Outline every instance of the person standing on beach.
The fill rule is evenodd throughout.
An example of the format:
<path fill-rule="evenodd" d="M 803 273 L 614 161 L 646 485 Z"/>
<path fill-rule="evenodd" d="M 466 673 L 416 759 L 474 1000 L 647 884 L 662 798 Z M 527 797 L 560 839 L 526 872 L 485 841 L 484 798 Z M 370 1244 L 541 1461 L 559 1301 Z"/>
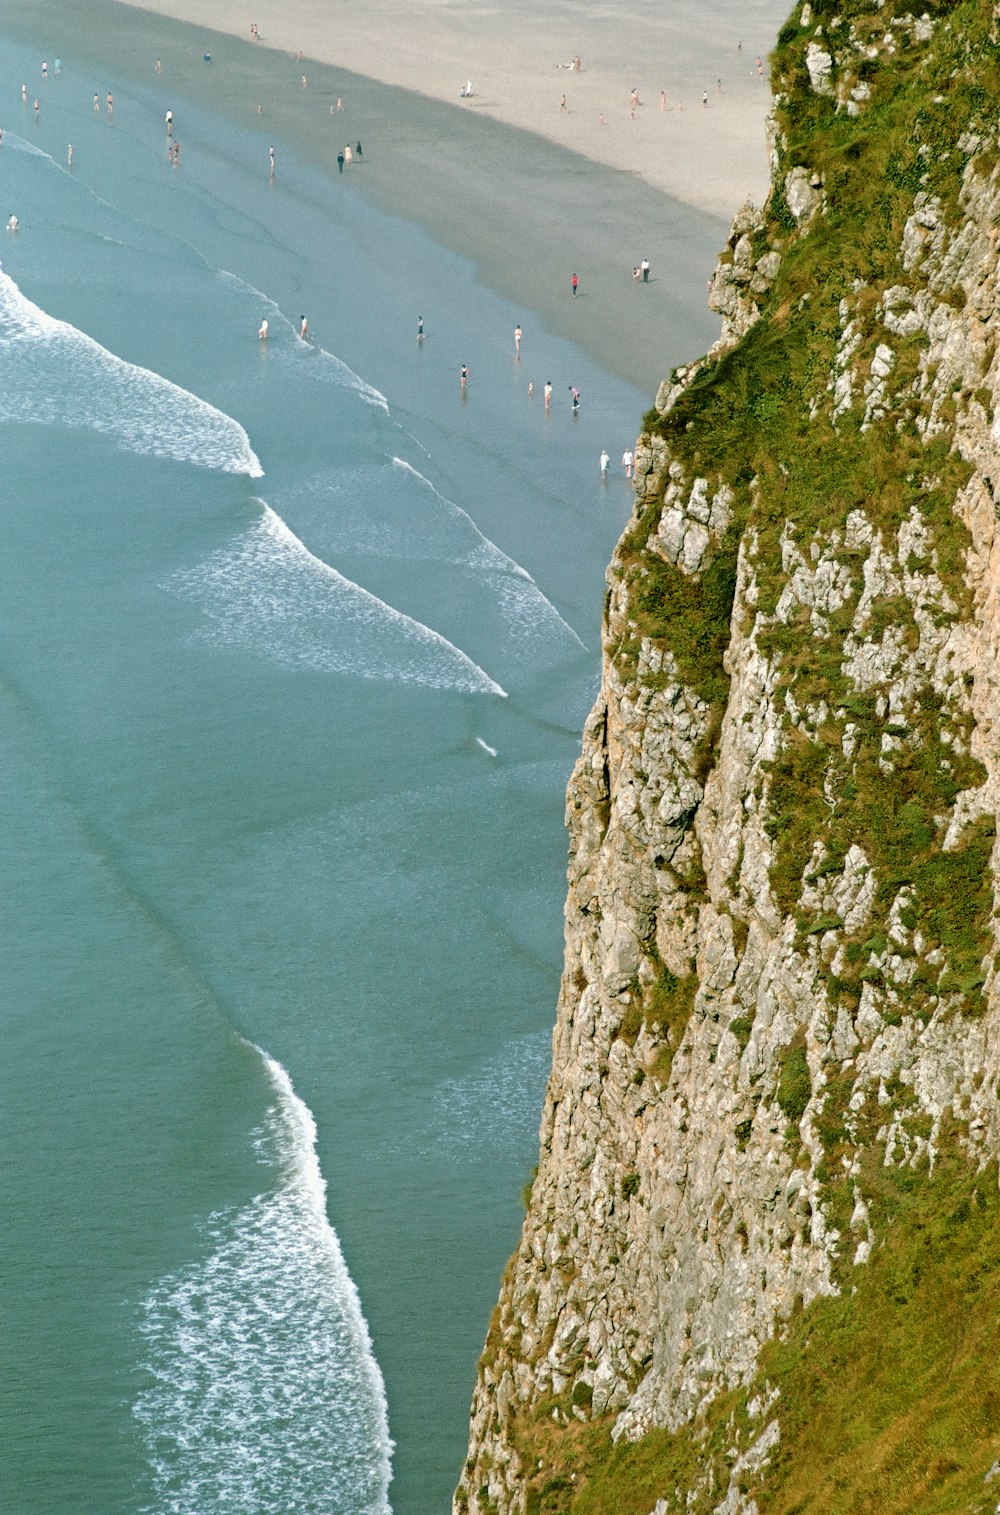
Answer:
<path fill-rule="evenodd" d="M 666 96 L 665 91 L 661 90 L 660 95 L 660 109 L 662 113 L 666 110 Z"/>
<path fill-rule="evenodd" d="M 571 284 L 572 294 L 574 298 L 577 296 L 578 284 L 579 284 L 578 275 L 574 272 L 571 278 Z"/>
<path fill-rule="evenodd" d="M 344 147 L 344 159 L 346 164 L 350 165 L 353 160 L 353 153 L 349 144 Z"/>
<path fill-rule="evenodd" d="M 600 468 L 602 479 L 607 479 L 610 456 L 605 448 L 600 455 Z"/>
<path fill-rule="evenodd" d="M 163 69 L 162 62 L 160 58 L 155 59 L 155 71 L 158 75 L 162 75 Z"/>
<path fill-rule="evenodd" d="M 356 145 L 355 153 L 357 158 L 359 159 L 363 156 L 362 151 L 362 145 L 359 140 Z"/>
<path fill-rule="evenodd" d="M 626 479 L 631 479 L 634 460 L 634 456 L 631 450 L 626 448 L 622 457 L 622 467 L 625 473 Z"/>
<path fill-rule="evenodd" d="M 519 323 L 515 328 L 514 335 L 515 348 L 516 356 L 519 358 L 522 335 L 522 329 Z"/>
<path fill-rule="evenodd" d="M 343 173 L 345 158 L 342 150 L 337 156 L 337 160 L 339 171 L 342 174 Z"/>
<path fill-rule="evenodd" d="M 649 279 L 650 265 L 648 258 L 644 257 L 641 262 L 640 267 L 642 275 L 642 281 L 647 284 Z"/>
<path fill-rule="evenodd" d="M 561 98 L 559 110 L 562 112 L 568 112 L 567 97 L 564 93 Z"/>

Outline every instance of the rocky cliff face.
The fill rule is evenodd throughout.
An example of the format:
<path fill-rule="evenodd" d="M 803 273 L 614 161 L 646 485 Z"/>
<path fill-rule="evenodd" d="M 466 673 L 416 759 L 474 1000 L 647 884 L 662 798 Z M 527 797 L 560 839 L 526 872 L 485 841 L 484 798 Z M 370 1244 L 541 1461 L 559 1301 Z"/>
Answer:
<path fill-rule="evenodd" d="M 778 39 L 772 193 L 764 211 L 742 210 L 712 283 L 724 333 L 713 353 L 663 384 L 638 447 L 635 511 L 609 570 L 602 687 L 567 795 L 571 846 L 565 960 L 537 1175 L 480 1366 L 468 1457 L 455 1502 L 456 1512 L 675 1511 L 1000 1509 L 998 1394 L 989 1365 L 996 1347 L 1000 1017 L 995 965 L 1000 783 L 1000 465 L 998 17 L 986 3 L 939 4 L 916 18 L 892 2 L 798 10 Z"/>

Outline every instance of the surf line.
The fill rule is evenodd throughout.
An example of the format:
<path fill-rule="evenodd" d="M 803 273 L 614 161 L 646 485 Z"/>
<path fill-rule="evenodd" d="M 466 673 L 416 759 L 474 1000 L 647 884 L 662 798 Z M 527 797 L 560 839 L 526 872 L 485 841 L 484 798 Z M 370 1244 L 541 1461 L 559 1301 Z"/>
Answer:
<path fill-rule="evenodd" d="M 214 1210 L 198 1227 L 211 1250 L 156 1281 L 143 1300 L 137 1328 L 144 1343 L 149 1381 L 133 1402 L 133 1416 L 143 1426 L 160 1507 L 177 1512 L 259 1509 L 261 1469 L 267 1468 L 268 1508 L 353 1510 L 360 1515 L 392 1515 L 388 1497 L 394 1451 L 385 1387 L 358 1291 L 327 1210 L 327 1186 L 318 1161 L 316 1119 L 295 1090 L 287 1070 L 253 1041 L 238 1035 L 239 1046 L 266 1075 L 268 1106 L 251 1139 L 259 1163 L 272 1176 L 248 1203 Z"/>
<path fill-rule="evenodd" d="M 430 480 L 406 460 L 393 456 L 391 460 L 392 466 L 410 475 L 425 488 L 450 511 L 463 518 L 491 558 L 496 558 L 495 571 L 504 572 L 530 585 L 546 609 L 582 650 L 587 651 L 586 645 L 543 592 L 530 573 L 507 554 L 482 532 L 468 512 L 461 506 L 440 492 Z"/>
<path fill-rule="evenodd" d="M 436 631 L 393 607 L 339 572 L 313 553 L 280 516 L 263 500 L 258 497 L 257 502 L 263 510 L 262 525 L 267 534 L 318 570 L 337 586 L 351 591 L 372 607 L 377 609 L 401 628 L 415 633 L 455 659 L 484 686 L 482 691 L 507 699 L 508 693 L 464 652 Z"/>
<path fill-rule="evenodd" d="M 239 422 L 204 399 L 154 371 L 117 356 L 80 329 L 51 315 L 29 299 L 9 275 L 0 270 L 0 414 L 3 418 L 32 424 L 77 426 L 114 436 L 125 450 L 164 457 L 210 469 L 260 478 L 264 470 Z M 56 411 L 50 398 L 53 365 L 63 374 L 69 361 L 74 384 L 71 402 Z"/>

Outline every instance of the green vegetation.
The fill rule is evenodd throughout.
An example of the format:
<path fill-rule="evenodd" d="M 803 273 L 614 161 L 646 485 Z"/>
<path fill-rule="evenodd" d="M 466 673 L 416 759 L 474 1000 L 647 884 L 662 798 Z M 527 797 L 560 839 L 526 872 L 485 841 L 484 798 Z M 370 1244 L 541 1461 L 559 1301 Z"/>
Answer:
<path fill-rule="evenodd" d="M 810 1074 L 804 1039 L 801 1035 L 782 1051 L 779 1063 L 780 1069 L 777 1093 L 777 1103 L 789 1122 L 796 1125 L 802 1119 L 812 1094 Z"/>
<path fill-rule="evenodd" d="M 941 628 L 972 611 L 964 572 L 969 538 L 953 507 L 970 471 L 944 434 L 928 435 L 924 335 L 893 336 L 881 321 L 880 297 L 889 284 L 919 288 L 921 273 L 899 267 L 900 241 L 917 192 L 937 197 L 945 223 L 958 225 L 960 180 L 975 139 L 996 143 L 1000 65 L 990 5 L 980 0 L 930 4 L 933 40 L 915 40 L 909 6 L 890 0 L 877 8 L 852 0 L 845 5 L 813 7 L 814 24 L 804 31 L 794 15 L 781 33 L 772 68 L 780 125 L 778 174 L 754 250 L 779 249 L 781 264 L 760 318 L 739 345 L 704 364 L 667 414 L 649 413 L 646 427 L 668 441 L 672 463 L 683 470 L 681 495 L 703 477 L 709 497 L 728 490 L 733 519 L 699 575 L 689 575 L 650 548 L 661 508 L 653 501 L 635 521 L 618 551 L 632 612 L 630 635 L 610 651 L 623 677 L 637 678 L 640 638 L 671 654 L 679 677 L 710 706 L 709 734 L 696 765 L 702 779 L 711 765 L 730 678 L 724 668 L 741 543 L 753 577 L 756 640 L 777 670 L 776 708 L 827 709 L 826 717 L 801 728 L 785 718 L 782 748 L 766 774 L 766 826 L 775 848 L 770 882 L 780 910 L 797 915 L 801 940 L 838 930 L 850 961 L 846 971 L 823 970 L 834 1001 L 853 1012 L 865 982 L 882 986 L 881 969 L 861 942 L 887 933 L 894 903 L 923 939 L 922 962 L 938 948 L 948 965 L 935 974 L 921 968 L 905 1011 L 928 1019 L 943 995 L 958 994 L 969 1017 L 983 1013 L 981 987 L 991 949 L 990 823 L 969 826 L 949 853 L 941 845 L 957 795 L 984 782 L 984 770 L 968 753 L 968 719 L 952 698 L 945 704 L 929 683 L 909 693 L 904 716 L 887 705 L 901 657 L 933 663 L 927 623 Z M 820 842 L 824 872 L 837 872 L 852 845 L 861 846 L 878 886 L 872 911 L 860 937 L 845 933 L 835 914 L 801 908 L 802 881 Z M 845 522 L 858 509 L 888 549 L 916 512 L 925 532 L 925 548 L 904 566 L 921 587 L 902 590 L 898 568 L 859 618 L 867 546 L 845 546 Z M 892 350 L 883 414 L 864 422 L 857 392 L 854 407 L 834 419 L 829 388 L 846 319 L 860 343 L 851 363 L 863 376 L 879 342 Z M 814 544 L 844 572 L 842 602 L 825 618 L 789 601 L 788 547 L 808 562 Z M 856 117 L 810 88 L 804 55 L 817 26 L 828 27 L 840 84 L 865 86 L 871 94 Z M 801 164 L 823 187 L 823 213 L 800 231 L 781 190 L 787 170 Z M 858 688 L 849 661 L 854 636 L 884 648 L 886 676 L 881 686 Z M 888 29 L 896 41 L 887 65 L 867 50 L 881 50 Z M 946 288 L 934 298 L 960 309 L 965 292 Z M 994 172 L 999 154 L 987 147 L 977 168 Z M 949 397 L 939 419 L 953 419 L 956 396 Z M 914 956 L 907 940 L 892 950 Z"/>
<path fill-rule="evenodd" d="M 746 1407 L 776 1385 L 780 1439 L 762 1473 L 742 1475 L 741 1485 L 765 1515 L 994 1515 L 1000 1487 L 983 1479 L 1000 1454 L 1000 1200 L 996 1168 L 977 1173 L 954 1141 L 931 1173 L 908 1168 L 884 1169 L 875 1161 L 865 1178 L 877 1189 L 881 1240 L 868 1263 L 851 1270 L 845 1291 L 796 1310 L 783 1335 L 765 1348 L 754 1384 L 719 1396 L 694 1425 L 677 1432 L 653 1431 L 636 1442 L 611 1443 L 611 1418 L 557 1425 L 551 1416 L 559 1401 L 547 1401 L 517 1420 L 517 1446 L 532 1469 L 527 1508 L 535 1515 L 645 1515 L 663 1498 L 671 1515 L 709 1515 L 726 1489 L 737 1449 L 744 1453 L 771 1418 L 752 1419 Z M 585 1393 L 569 1402 L 590 1407 Z"/>
<path fill-rule="evenodd" d="M 645 638 L 710 709 L 698 774 L 709 768 L 730 683 L 725 663 L 740 563 L 750 588 L 739 622 L 769 662 L 782 742 L 757 792 L 772 848 L 771 891 L 836 1006 L 853 1015 L 869 987 L 885 1021 L 928 1020 L 950 995 L 967 1018 L 984 1012 L 982 987 L 992 951 L 994 821 L 977 818 L 943 846 L 960 795 L 982 784 L 962 688 L 931 684 L 942 633 L 973 613 L 965 574 L 969 537 L 953 506 L 971 471 L 952 446 L 951 422 L 972 404 L 990 412 L 986 385 L 936 396 L 932 426 L 926 338 L 889 333 L 880 301 L 891 284 L 921 292 L 921 267 L 902 269 L 899 247 L 918 192 L 936 200 L 946 242 L 961 223 L 960 184 L 971 153 L 977 177 L 997 172 L 1000 48 L 989 0 L 927 0 L 932 40 L 918 36 L 906 0 L 812 0 L 812 24 L 803 30 L 797 12 L 783 29 L 772 62 L 779 128 L 777 177 L 753 254 L 778 250 L 781 262 L 758 321 L 738 346 L 705 363 L 668 413 L 649 412 L 646 429 L 666 442 L 682 500 L 700 478 L 710 499 L 726 490 L 731 522 L 694 576 L 663 560 L 654 548 L 662 502 L 649 502 L 618 548 L 631 619 L 609 653 L 622 679 L 662 689 L 668 678 L 639 664 Z M 584 1360 L 564 1393 L 518 1410 L 512 1436 L 526 1472 L 527 1515 L 646 1515 L 662 1499 L 671 1515 L 709 1515 L 724 1496 L 733 1467 L 775 1415 L 782 1435 L 765 1468 L 739 1476 L 762 1515 L 985 1515 L 1000 1508 L 1000 1478 L 985 1481 L 1000 1452 L 1000 1198 L 995 1168 L 976 1173 L 958 1128 L 939 1134 L 933 1172 L 927 1162 L 931 1120 L 898 1077 L 856 1099 L 856 1071 L 828 1063 L 814 1089 L 801 1031 L 779 1055 L 776 1086 L 762 1081 L 751 1108 L 773 1097 L 786 1119 L 793 1162 L 808 1163 L 797 1129 L 808 1106 L 824 1153 L 815 1171 L 826 1226 L 841 1233 L 832 1266 L 839 1293 L 798 1307 L 763 1353 L 754 1383 L 718 1395 L 689 1426 L 613 1444 L 614 1417 L 596 1410 Z M 652 1039 L 656 1065 L 639 1071 L 664 1083 L 693 1007 L 697 977 L 669 974 L 647 942 L 656 980 L 634 987 L 618 1033 L 626 1043 Z M 826 31 L 842 92 L 863 84 L 869 92 L 858 115 L 809 88 L 804 53 Z M 864 852 L 872 897 L 863 928 L 849 929 L 838 885 L 853 847 Z M 838 588 L 819 609 L 796 598 L 792 567 L 821 557 L 837 566 Z M 786 173 L 800 164 L 822 186 L 823 212 L 800 228 L 782 189 Z M 848 322 L 856 338 L 854 405 L 834 418 L 831 388 Z M 862 382 L 879 343 L 892 349 L 881 411 L 863 418 Z M 865 573 L 872 537 L 847 533 L 854 512 L 880 540 L 886 571 L 875 599 Z M 852 658 L 861 642 L 882 651 L 881 682 L 863 681 Z M 884 1129 L 894 1124 L 913 1163 L 886 1164 Z M 966 293 L 957 287 L 929 290 L 934 302 L 960 311 Z M 728 1024 L 742 1056 L 754 1030 L 749 1014 Z M 623 1201 L 639 1195 L 639 1173 L 620 1177 Z M 748 1147 L 753 1118 L 735 1125 L 736 1148 Z M 867 1262 L 852 1262 L 861 1240 L 873 1242 Z M 749 1413 L 779 1390 L 773 1411 Z M 900 531 L 921 526 L 898 552 Z"/>

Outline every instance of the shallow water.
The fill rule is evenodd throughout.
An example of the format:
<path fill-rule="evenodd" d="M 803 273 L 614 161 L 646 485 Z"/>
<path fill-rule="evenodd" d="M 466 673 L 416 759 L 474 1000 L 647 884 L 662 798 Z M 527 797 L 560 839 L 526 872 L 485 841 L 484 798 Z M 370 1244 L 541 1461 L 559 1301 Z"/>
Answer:
<path fill-rule="evenodd" d="M 461 1465 L 473 1372 L 535 1150 L 561 950 L 563 789 L 596 686 L 602 571 L 632 502 L 624 479 L 599 480 L 598 454 L 631 443 L 646 401 L 478 286 L 474 269 L 279 149 L 279 175 L 270 183 L 257 137 L 188 106 L 176 127 L 183 164 L 169 167 L 158 99 L 111 77 L 96 82 L 67 59 L 45 88 L 39 122 L 18 98 L 40 61 L 18 46 L 0 50 L 3 202 L 21 222 L 0 244 L 0 424 L 5 478 L 0 586 L 0 768 L 4 813 L 2 1059 L 5 1366 L 0 1394 L 3 1507 L 17 1515 L 131 1512 L 381 1512 L 444 1510 Z M 515 365 L 511 336 L 518 318 L 527 328 L 521 365 Z M 566 403 L 571 382 L 585 395 L 578 419 Z M 551 376 L 556 400 L 546 415 L 540 385 Z"/>

